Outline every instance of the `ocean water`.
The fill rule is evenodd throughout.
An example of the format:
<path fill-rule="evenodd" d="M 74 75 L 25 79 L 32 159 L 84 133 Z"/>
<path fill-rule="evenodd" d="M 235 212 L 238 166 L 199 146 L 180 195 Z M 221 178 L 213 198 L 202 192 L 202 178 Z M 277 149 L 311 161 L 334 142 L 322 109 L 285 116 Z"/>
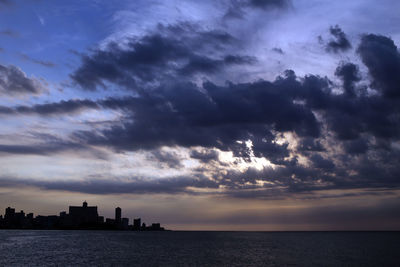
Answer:
<path fill-rule="evenodd" d="M 0 230 L 0 266 L 153 266 L 400 266 L 400 232 L 113 232 L 91 231 L 40 231 Z"/>

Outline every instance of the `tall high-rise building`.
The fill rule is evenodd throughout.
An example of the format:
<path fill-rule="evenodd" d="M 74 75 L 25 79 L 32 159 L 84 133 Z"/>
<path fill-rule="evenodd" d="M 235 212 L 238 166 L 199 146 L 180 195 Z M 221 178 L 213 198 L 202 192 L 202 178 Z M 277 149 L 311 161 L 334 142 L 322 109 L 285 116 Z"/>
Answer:
<path fill-rule="evenodd" d="M 10 220 L 14 218 L 15 214 L 15 209 L 13 208 L 8 207 L 7 209 L 6 207 L 5 213 L 5 217 L 4 215 L 5 220 Z"/>
<path fill-rule="evenodd" d="M 120 223 L 121 221 L 121 208 L 119 207 L 118 206 L 115 210 L 115 221 L 116 223 Z"/>

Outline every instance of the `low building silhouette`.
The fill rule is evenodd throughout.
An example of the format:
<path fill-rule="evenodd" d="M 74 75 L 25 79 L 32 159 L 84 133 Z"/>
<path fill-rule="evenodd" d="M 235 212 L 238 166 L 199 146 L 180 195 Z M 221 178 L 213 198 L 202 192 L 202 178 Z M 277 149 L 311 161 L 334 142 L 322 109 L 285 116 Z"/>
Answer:
<path fill-rule="evenodd" d="M 115 219 L 107 218 L 106 217 L 106 222 L 104 222 L 108 225 L 115 225 Z"/>
<path fill-rule="evenodd" d="M 134 231 L 139 231 L 141 227 L 141 218 L 136 218 L 138 219 L 134 219 L 133 228 Z"/>
<path fill-rule="evenodd" d="M 91 206 L 93 207 L 88 206 L 88 202 L 84 201 L 82 207 L 78 206 L 69 206 L 69 223 L 71 223 L 73 227 L 74 226 L 92 226 L 97 224 L 98 222 L 98 215 L 97 206 Z"/>
<path fill-rule="evenodd" d="M 129 226 L 129 219 L 127 218 L 122 218 L 120 227 L 124 230 L 128 230 Z"/>
<path fill-rule="evenodd" d="M 161 228 L 160 223 L 153 223 L 151 227 L 151 230 L 161 230 Z"/>

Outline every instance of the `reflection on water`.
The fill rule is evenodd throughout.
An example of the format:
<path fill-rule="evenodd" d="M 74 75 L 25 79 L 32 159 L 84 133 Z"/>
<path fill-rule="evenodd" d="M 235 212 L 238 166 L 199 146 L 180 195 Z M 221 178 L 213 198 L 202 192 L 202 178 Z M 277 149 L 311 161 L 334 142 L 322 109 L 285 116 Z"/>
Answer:
<path fill-rule="evenodd" d="M 398 243 L 400 232 L 256 232 L 113 232 L 91 231 L 35 231 L 1 230 L 0 235 L 0 266 L 19 265 L 39 266 L 48 265 L 98 265 L 107 266 L 111 265 L 160 266 L 335 266 L 400 266 L 400 247 Z"/>

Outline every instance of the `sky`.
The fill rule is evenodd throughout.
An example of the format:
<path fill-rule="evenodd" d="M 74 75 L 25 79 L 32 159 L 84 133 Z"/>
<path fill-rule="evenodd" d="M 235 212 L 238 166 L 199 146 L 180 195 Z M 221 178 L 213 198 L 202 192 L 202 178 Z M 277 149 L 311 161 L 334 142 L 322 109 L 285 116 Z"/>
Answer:
<path fill-rule="evenodd" d="M 7 206 L 41 215 L 54 214 L 85 201 L 99 207 L 100 214 L 111 217 L 116 206 L 122 207 L 123 216 L 161 224 L 170 229 L 193 230 L 400 230 L 400 43 L 400 2 L 396 0 L 327 1 L 323 0 L 167 0 L 86 0 L 0 0 L 0 215 Z"/>

